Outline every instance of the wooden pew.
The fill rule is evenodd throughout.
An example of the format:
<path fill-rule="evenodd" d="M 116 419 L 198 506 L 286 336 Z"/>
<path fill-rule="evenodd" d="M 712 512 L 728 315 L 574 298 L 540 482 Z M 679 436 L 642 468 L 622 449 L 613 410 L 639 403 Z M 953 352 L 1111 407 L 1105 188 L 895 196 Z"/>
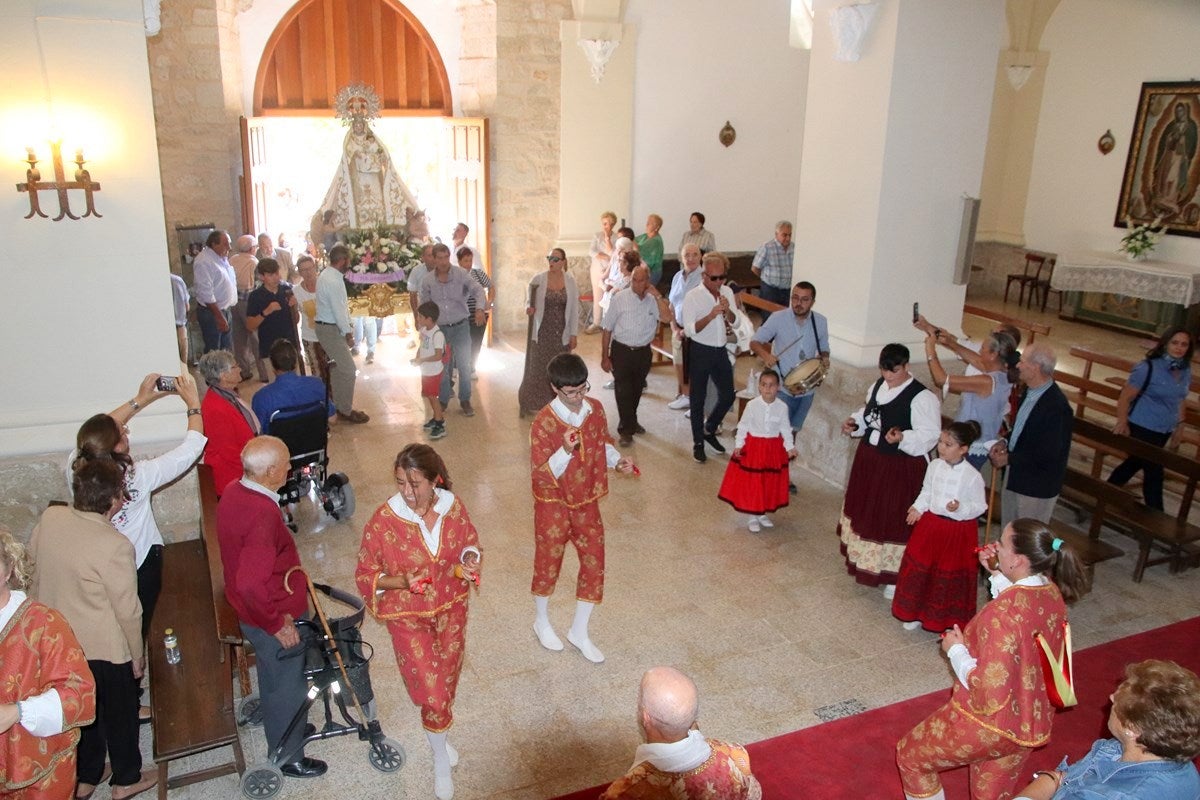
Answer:
<path fill-rule="evenodd" d="M 1124 555 L 1123 550 L 1098 538 L 1094 538 L 1062 521 L 1052 518 L 1048 524 L 1051 529 L 1057 537 L 1063 539 L 1072 549 L 1084 564 L 1089 573 L 1094 573 L 1094 565 L 1114 558 L 1118 558 Z"/>
<path fill-rule="evenodd" d="M 1034 342 L 1037 335 L 1049 335 L 1050 327 L 1041 323 L 1032 322 L 1009 316 L 977 306 L 966 304 L 963 309 L 964 314 L 1012 325 L 1027 334 L 1023 339 L 1023 344 Z"/>
<path fill-rule="evenodd" d="M 1148 508 L 1133 496 L 1109 484 L 1100 477 L 1099 467 L 1094 464 L 1091 475 L 1068 467 L 1060 497 L 1066 502 L 1092 514 L 1089 536 L 1099 540 L 1101 526 L 1107 523 L 1133 537 L 1139 543 L 1139 553 L 1133 576 L 1135 582 L 1141 582 L 1146 567 L 1169 562 L 1172 573 L 1183 569 L 1196 551 L 1196 543 L 1200 541 L 1200 527 L 1189 523 L 1188 516 L 1200 476 L 1200 462 L 1126 436 L 1121 436 L 1094 422 L 1077 417 L 1074 421 L 1073 442 L 1096 450 L 1095 460 L 1099 461 L 1107 451 L 1133 455 L 1162 465 L 1166 471 L 1179 475 L 1185 481 L 1180 510 L 1176 516 Z M 1164 556 L 1151 559 L 1151 551 L 1156 548 L 1165 552 Z"/>
<path fill-rule="evenodd" d="M 201 510 L 201 530 L 209 578 L 209 587 L 214 613 L 217 637 L 224 647 L 221 652 L 221 660 L 224 661 L 226 647 L 237 669 L 241 694 L 244 698 L 251 693 L 248 662 L 242 633 L 237 615 L 225 596 L 225 582 L 217 532 L 216 511 L 218 502 L 211 466 L 200 463 L 197 468 Z"/>
<path fill-rule="evenodd" d="M 153 757 L 158 767 L 157 798 L 164 800 L 170 789 L 246 770 L 237 730 L 230 667 L 223 657 L 223 646 L 219 641 L 203 542 L 199 539 L 167 544 L 163 554 L 163 587 L 156 606 L 148 638 L 151 710 L 153 717 Z M 169 762 L 224 746 L 232 747 L 232 761 L 169 778 Z M 171 665 L 166 660 L 162 631 L 171 627 L 179 640 L 181 663 Z"/>

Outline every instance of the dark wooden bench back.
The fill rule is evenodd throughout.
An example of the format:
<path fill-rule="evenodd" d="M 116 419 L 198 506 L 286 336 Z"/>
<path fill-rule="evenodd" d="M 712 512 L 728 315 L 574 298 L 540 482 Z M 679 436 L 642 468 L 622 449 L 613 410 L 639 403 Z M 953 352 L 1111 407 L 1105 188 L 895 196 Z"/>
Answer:
<path fill-rule="evenodd" d="M 218 638 L 223 643 L 240 645 L 243 639 L 237 615 L 225 596 L 225 584 L 217 528 L 217 495 L 211 467 L 201 463 L 197 467 L 201 512 L 201 530 L 208 567 L 215 613 Z"/>
<path fill-rule="evenodd" d="M 1049 335 L 1050 327 L 1041 323 L 1032 322 L 1018 318 L 1007 316 L 994 311 L 968 304 L 963 309 L 965 314 L 1011 325 L 1027 333 L 1027 336 L 1023 338 L 1023 344 L 1034 342 L 1037 335 Z"/>

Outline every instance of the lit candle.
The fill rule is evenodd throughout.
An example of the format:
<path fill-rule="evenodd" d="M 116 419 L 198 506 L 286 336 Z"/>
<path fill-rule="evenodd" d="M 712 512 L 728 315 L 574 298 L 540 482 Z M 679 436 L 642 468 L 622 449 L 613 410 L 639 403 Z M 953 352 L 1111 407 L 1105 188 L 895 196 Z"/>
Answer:
<path fill-rule="evenodd" d="M 81 148 L 77 148 L 75 155 L 75 162 L 83 162 L 84 160 L 83 156 L 83 152 Z"/>
<path fill-rule="evenodd" d="M 38 161 L 33 147 L 26 147 L 27 155 L 27 161 Z"/>

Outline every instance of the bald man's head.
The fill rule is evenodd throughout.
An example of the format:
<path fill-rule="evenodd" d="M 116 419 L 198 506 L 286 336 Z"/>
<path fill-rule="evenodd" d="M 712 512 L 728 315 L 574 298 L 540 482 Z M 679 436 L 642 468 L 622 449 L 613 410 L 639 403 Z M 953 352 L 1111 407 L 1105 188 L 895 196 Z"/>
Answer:
<path fill-rule="evenodd" d="M 639 714 L 646 742 L 677 742 L 686 738 L 698 715 L 698 693 L 694 682 L 682 672 L 670 667 L 656 667 L 647 671 L 642 678 L 639 695 Z"/>
<path fill-rule="evenodd" d="M 290 461 L 289 452 L 285 443 L 277 437 L 265 435 L 252 438 L 243 448 L 241 458 L 245 477 L 270 489 L 277 489 L 285 483 Z"/>

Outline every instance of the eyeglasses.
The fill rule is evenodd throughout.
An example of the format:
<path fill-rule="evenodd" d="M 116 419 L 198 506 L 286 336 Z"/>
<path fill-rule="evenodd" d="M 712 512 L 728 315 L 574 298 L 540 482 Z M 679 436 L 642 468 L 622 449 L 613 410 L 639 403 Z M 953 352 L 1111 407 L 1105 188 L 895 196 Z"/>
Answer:
<path fill-rule="evenodd" d="M 558 388 L 557 390 L 565 399 L 580 399 L 587 395 L 590 388 L 590 383 L 586 382 L 580 386 L 569 388 Z"/>
<path fill-rule="evenodd" d="M 704 273 L 704 277 L 710 280 L 720 282 L 724 281 L 728 278 L 727 274 L 723 273 L 719 275 L 715 275 Z"/>
<path fill-rule="evenodd" d="M 552 262 L 559 262 L 564 260 L 563 258 L 556 256 L 547 256 L 547 261 Z"/>

